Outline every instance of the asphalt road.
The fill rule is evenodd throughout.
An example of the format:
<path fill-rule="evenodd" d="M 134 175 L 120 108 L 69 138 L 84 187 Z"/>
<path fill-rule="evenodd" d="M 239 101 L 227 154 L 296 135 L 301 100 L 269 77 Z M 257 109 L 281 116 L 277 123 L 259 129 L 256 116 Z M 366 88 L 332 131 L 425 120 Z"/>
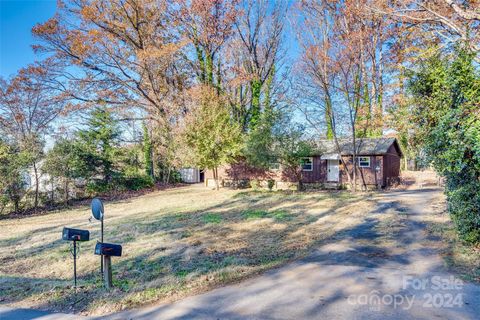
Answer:
<path fill-rule="evenodd" d="M 426 221 L 430 218 L 431 206 L 440 192 L 438 188 L 384 193 L 363 223 L 338 235 L 336 239 L 320 247 L 306 258 L 235 285 L 226 286 L 200 295 L 190 297 L 171 304 L 161 304 L 146 308 L 121 312 L 100 318 L 106 320 L 129 319 L 319 319 L 480 319 L 480 285 L 464 283 L 446 270 L 435 244 L 436 240 L 424 232 Z M 388 243 L 377 241 L 379 216 L 389 208 L 397 206 L 408 213 L 402 227 Z M 75 319 L 58 314 L 46 314 L 23 310 L 7 310 L 0 308 L 0 319 Z"/>
<path fill-rule="evenodd" d="M 29 320 L 33 319 L 40 320 L 71 320 L 82 319 L 84 320 L 89 318 L 67 314 L 55 313 L 44 311 L 29 309 L 16 309 L 5 307 L 0 306 L 0 320 Z"/>

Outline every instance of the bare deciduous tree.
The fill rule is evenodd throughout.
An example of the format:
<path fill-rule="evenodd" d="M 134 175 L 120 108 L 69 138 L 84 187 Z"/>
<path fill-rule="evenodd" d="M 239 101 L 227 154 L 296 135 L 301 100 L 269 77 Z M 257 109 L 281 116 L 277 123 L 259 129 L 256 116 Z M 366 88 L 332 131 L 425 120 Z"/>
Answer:
<path fill-rule="evenodd" d="M 409 0 L 405 1 L 377 1 L 370 4 L 369 7 L 373 13 L 380 13 L 391 17 L 409 26 L 419 28 L 422 32 L 417 35 L 426 38 L 433 36 L 445 45 L 455 43 L 459 40 L 466 41 L 471 49 L 478 52 L 480 48 L 480 3 L 476 0 L 461 1 L 455 0 Z"/>
<path fill-rule="evenodd" d="M 299 91 L 301 108 L 309 123 L 322 135 L 334 140 L 339 155 L 343 149 L 340 137 L 349 137 L 353 145 L 352 164 L 347 163 L 341 156 L 340 160 L 346 169 L 347 178 L 354 192 L 356 188 L 357 178 L 357 151 L 361 148 L 358 138 L 382 135 L 383 125 L 383 91 L 384 43 L 390 34 L 378 15 L 368 15 L 366 7 L 370 0 L 352 1 L 302 1 L 299 8 L 302 18 L 296 28 L 302 51 L 298 72 L 297 87 Z"/>
<path fill-rule="evenodd" d="M 68 94 L 84 104 L 107 103 L 111 105 L 131 108 L 135 107 L 147 112 L 152 117 L 158 116 L 167 117 L 173 105 L 165 100 L 175 101 L 175 96 L 172 92 L 183 80 L 176 67 L 176 57 L 183 44 L 175 28 L 171 28 L 172 20 L 169 1 L 151 0 L 104 1 L 96 0 L 72 0 L 59 3 L 57 14 L 46 22 L 33 27 L 34 34 L 42 43 L 33 47 L 36 51 L 52 53 L 55 60 L 63 63 L 63 81 L 59 86 Z"/>
<path fill-rule="evenodd" d="M 258 123 L 262 108 L 261 99 L 263 93 L 265 106 L 270 106 L 273 80 L 276 70 L 280 70 L 280 64 L 286 53 L 282 49 L 287 7 L 280 2 L 258 1 L 246 0 L 241 2 L 239 16 L 235 23 L 236 37 L 230 49 L 239 58 L 236 62 L 236 76 L 243 80 L 239 83 L 247 83 L 250 95 L 249 100 L 250 107 L 247 112 L 245 104 L 239 104 L 238 114 L 243 115 L 244 129 L 249 123 L 252 128 Z M 242 86 L 235 88 L 236 93 L 245 94 L 245 89 Z M 240 96 L 240 103 L 244 99 Z"/>
<path fill-rule="evenodd" d="M 35 210 L 38 206 L 39 198 L 39 190 L 40 172 L 38 167 L 38 163 L 43 150 L 43 138 L 48 133 L 52 124 L 62 112 L 65 112 L 66 98 L 63 94 L 50 85 L 53 79 L 48 65 L 43 65 L 36 64 L 20 70 L 17 76 L 8 81 L 0 80 L 0 133 L 19 144 L 19 147 L 30 154 L 29 161 L 33 169 L 35 180 L 35 193 L 34 204 Z"/>

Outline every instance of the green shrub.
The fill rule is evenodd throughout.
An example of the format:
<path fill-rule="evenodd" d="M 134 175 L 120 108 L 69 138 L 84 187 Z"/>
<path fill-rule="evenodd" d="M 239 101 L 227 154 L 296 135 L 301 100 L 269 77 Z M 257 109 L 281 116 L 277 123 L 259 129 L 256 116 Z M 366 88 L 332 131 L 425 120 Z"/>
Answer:
<path fill-rule="evenodd" d="M 87 195 L 91 196 L 95 196 L 101 194 L 107 193 L 113 191 L 124 191 L 129 190 L 136 191 L 151 187 L 155 184 L 153 180 L 149 175 L 139 173 L 139 174 L 128 176 L 118 176 L 113 179 L 110 183 L 107 183 L 102 180 L 95 180 L 88 183 L 86 187 L 86 191 Z"/>
<path fill-rule="evenodd" d="M 181 175 L 179 171 L 173 171 L 170 176 L 170 183 L 178 183 L 182 182 L 182 178 Z"/>
<path fill-rule="evenodd" d="M 478 115 L 480 77 L 475 61 L 476 54 L 464 42 L 456 46 L 455 51 L 446 55 L 439 53 L 432 55 L 420 63 L 417 69 L 411 76 L 408 86 L 409 91 L 412 95 L 413 108 L 409 107 L 413 112 L 412 120 L 416 123 L 415 140 L 421 143 L 421 150 L 425 153 L 426 159 L 446 181 L 446 191 L 449 212 L 456 226 L 460 238 L 465 242 L 474 244 L 480 242 L 480 122 Z"/>
<path fill-rule="evenodd" d="M 120 186 L 122 186 L 126 189 L 135 191 L 143 189 L 153 187 L 154 183 L 153 179 L 149 176 L 145 174 L 140 174 L 136 176 L 126 177 L 122 178 L 121 181 Z"/>
<path fill-rule="evenodd" d="M 480 242 L 480 181 L 472 179 L 470 180 L 465 180 L 451 177 L 450 179 L 447 179 L 447 190 L 448 208 L 450 213 L 459 233 L 460 238 L 465 242 L 474 244 Z"/>
<path fill-rule="evenodd" d="M 260 188 L 260 184 L 259 180 L 255 179 L 254 179 L 250 181 L 250 187 L 254 189 L 254 190 L 258 190 Z"/>
<path fill-rule="evenodd" d="M 275 180 L 271 179 L 270 178 L 267 182 L 268 189 L 271 191 L 272 191 L 275 184 Z"/>
<path fill-rule="evenodd" d="M 52 199 L 52 195 L 51 192 L 42 192 L 40 193 L 39 194 L 39 199 L 41 204 L 47 206 L 51 206 L 55 205 L 55 198 Z M 59 190 L 55 190 L 57 194 L 58 192 L 59 194 Z M 63 191 L 62 189 L 61 191 Z"/>
<path fill-rule="evenodd" d="M 7 206 L 9 202 L 8 196 L 4 195 L 5 194 L 0 194 L 0 213 L 1 215 Z"/>
<path fill-rule="evenodd" d="M 101 194 L 106 193 L 112 190 L 112 184 L 108 184 L 102 181 L 94 180 L 95 181 L 90 181 L 86 186 L 86 194 L 89 196 L 95 196 Z"/>

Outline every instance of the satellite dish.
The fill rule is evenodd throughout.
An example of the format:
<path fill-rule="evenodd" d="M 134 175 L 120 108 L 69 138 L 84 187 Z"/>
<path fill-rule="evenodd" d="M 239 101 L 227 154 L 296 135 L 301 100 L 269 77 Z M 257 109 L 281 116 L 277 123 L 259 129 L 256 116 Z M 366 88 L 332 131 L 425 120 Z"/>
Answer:
<path fill-rule="evenodd" d="M 91 203 L 91 207 L 92 213 L 95 219 L 99 220 L 103 220 L 104 213 L 104 209 L 103 204 L 101 200 L 97 198 L 94 198 Z"/>

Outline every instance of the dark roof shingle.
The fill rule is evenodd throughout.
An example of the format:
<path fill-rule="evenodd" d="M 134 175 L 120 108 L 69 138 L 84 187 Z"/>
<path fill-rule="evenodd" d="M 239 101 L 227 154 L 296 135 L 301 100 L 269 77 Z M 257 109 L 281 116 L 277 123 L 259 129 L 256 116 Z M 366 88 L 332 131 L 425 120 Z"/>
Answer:
<path fill-rule="evenodd" d="M 395 138 L 356 138 L 356 145 L 357 155 L 382 155 L 387 154 L 388 150 L 392 144 L 397 143 L 397 147 L 401 156 L 402 153 Z M 338 150 L 334 140 L 319 140 L 317 143 L 317 154 L 338 154 Z M 353 139 L 339 139 L 338 141 L 340 145 L 341 155 L 352 155 L 354 150 L 353 145 Z"/>

